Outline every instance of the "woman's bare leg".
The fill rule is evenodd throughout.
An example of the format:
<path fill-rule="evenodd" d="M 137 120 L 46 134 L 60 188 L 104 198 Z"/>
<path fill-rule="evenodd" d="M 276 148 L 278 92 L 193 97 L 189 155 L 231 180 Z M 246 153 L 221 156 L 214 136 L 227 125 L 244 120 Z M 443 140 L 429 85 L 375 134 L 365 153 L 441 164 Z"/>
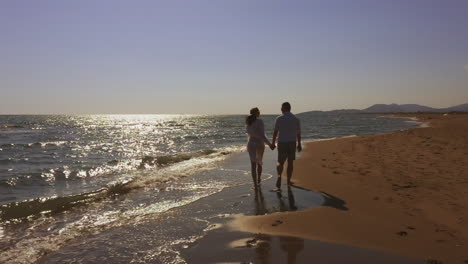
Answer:
<path fill-rule="evenodd" d="M 255 189 L 257 186 L 257 163 L 255 162 L 251 162 L 251 169 L 252 177 Z"/>
<path fill-rule="evenodd" d="M 257 164 L 257 183 L 260 184 L 261 182 L 262 166 L 263 165 Z"/>

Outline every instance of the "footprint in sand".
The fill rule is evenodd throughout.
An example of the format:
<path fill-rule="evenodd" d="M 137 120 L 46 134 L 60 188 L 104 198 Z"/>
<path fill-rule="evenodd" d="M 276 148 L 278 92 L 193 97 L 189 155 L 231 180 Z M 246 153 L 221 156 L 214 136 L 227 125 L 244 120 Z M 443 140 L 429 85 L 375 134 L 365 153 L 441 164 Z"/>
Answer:
<path fill-rule="evenodd" d="M 273 226 L 277 226 L 283 223 L 284 222 L 280 220 L 276 220 L 272 225 Z"/>
<path fill-rule="evenodd" d="M 257 243 L 257 239 L 253 238 L 255 239 L 247 240 L 246 243 L 246 247 L 254 247 Z"/>
<path fill-rule="evenodd" d="M 408 235 L 408 233 L 404 231 L 399 231 L 401 232 L 397 232 L 396 234 L 402 237 L 404 237 Z"/>
<path fill-rule="evenodd" d="M 429 259 L 425 262 L 428 264 L 443 264 L 443 262 L 435 259 Z"/>

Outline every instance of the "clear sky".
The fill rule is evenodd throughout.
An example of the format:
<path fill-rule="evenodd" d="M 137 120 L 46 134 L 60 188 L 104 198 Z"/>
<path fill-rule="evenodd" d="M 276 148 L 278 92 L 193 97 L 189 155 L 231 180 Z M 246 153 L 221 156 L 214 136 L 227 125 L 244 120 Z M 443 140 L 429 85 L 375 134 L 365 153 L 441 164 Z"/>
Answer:
<path fill-rule="evenodd" d="M 468 1 L 464 0 L 365 0 L 282 1 L 268 0 L 189 0 L 185 1 L 129 0 L 29 1 L 0 1 L 0 114 L 57 113 L 130 113 L 140 114 L 177 113 L 247 114 L 251 107 L 257 106 L 265 113 L 278 113 L 282 101 L 290 101 L 294 112 L 348 108 L 364 108 L 375 103 L 417 103 L 435 107 L 445 107 L 468 102 Z"/>

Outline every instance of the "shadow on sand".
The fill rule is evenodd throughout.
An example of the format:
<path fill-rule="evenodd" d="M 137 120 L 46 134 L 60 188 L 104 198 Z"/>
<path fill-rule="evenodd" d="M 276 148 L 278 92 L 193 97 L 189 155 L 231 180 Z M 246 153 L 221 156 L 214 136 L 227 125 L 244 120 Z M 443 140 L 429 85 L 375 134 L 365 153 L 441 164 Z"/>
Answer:
<path fill-rule="evenodd" d="M 324 200 L 321 205 L 321 206 L 325 206 L 334 208 L 340 210 L 346 211 L 349 210 L 345 205 L 346 203 L 345 201 L 333 195 L 323 191 L 318 191 L 312 190 L 302 187 L 295 185 L 292 186 L 288 186 L 288 197 L 291 196 L 290 200 L 291 198 L 294 202 L 294 197 L 292 192 L 292 188 L 298 189 L 304 191 L 312 193 L 319 193 L 322 197 Z"/>
<path fill-rule="evenodd" d="M 341 210 L 347 211 L 349 209 L 345 206 L 346 202 L 345 201 L 337 197 L 325 192 L 320 192 L 322 195 L 324 199 L 322 206 L 326 206 L 331 207 L 336 209 Z"/>

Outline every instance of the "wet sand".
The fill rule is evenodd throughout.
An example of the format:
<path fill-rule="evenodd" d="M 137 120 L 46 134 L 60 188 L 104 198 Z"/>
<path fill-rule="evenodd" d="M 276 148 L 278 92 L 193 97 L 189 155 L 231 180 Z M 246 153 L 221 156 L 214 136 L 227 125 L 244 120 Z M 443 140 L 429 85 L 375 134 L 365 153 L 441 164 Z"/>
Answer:
<path fill-rule="evenodd" d="M 244 216 L 235 221 L 236 227 L 240 230 L 275 235 L 284 235 L 357 246 L 391 252 L 420 259 L 428 263 L 468 263 L 468 114 L 453 115 L 420 114 L 415 116 L 421 121 L 430 123 L 430 127 L 379 135 L 364 136 L 308 143 L 303 154 L 295 163 L 295 174 L 293 179 L 298 186 L 325 193 L 343 200 L 342 206 L 349 210 L 339 210 L 333 207 L 321 207 L 299 212 L 286 212 L 260 216 Z M 278 226 L 273 224 L 282 221 Z"/>

